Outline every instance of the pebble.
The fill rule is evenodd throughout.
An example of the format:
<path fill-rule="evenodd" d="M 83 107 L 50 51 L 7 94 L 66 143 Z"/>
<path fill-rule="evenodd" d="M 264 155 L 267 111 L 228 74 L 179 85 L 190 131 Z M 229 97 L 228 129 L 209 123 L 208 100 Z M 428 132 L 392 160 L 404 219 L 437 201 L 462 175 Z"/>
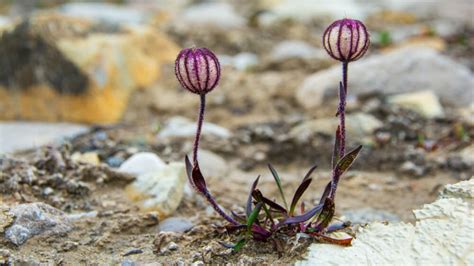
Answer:
<path fill-rule="evenodd" d="M 444 112 L 443 107 L 440 102 L 438 96 L 434 92 L 429 90 L 424 90 L 426 91 L 421 91 L 402 94 L 391 96 L 387 98 L 387 102 L 393 104 L 415 111 L 421 115 L 426 118 L 436 118 L 444 116 Z"/>
<path fill-rule="evenodd" d="M 431 48 L 407 48 L 396 50 L 387 54 L 368 56 L 354 63 L 349 65 L 349 91 L 354 95 L 379 92 L 385 94 L 403 93 L 428 90 L 439 96 L 442 101 L 446 101 L 458 106 L 464 106 L 470 104 L 473 98 L 467 95 L 473 95 L 474 89 L 474 77 L 471 71 L 465 66 L 432 49 Z M 337 97 L 337 90 L 341 75 L 341 66 L 337 65 L 326 70 L 320 71 L 306 78 L 301 86 L 297 89 L 296 98 L 301 105 L 309 109 L 317 107 L 323 104 L 326 97 Z"/>
<path fill-rule="evenodd" d="M 126 193 L 128 198 L 139 203 L 142 211 L 157 211 L 161 219 L 162 218 L 171 215 L 178 207 L 183 197 L 184 191 L 184 186 L 187 180 L 185 173 L 185 168 L 183 163 L 172 162 L 155 171 L 143 174 L 137 177 L 135 181 L 126 187 Z"/>
<path fill-rule="evenodd" d="M 158 171 L 163 168 L 165 164 L 156 154 L 149 152 L 140 152 L 133 155 L 121 164 L 118 171 L 136 176 L 140 176 L 140 175 L 156 171 Z"/>
<path fill-rule="evenodd" d="M 69 219 L 65 213 L 49 205 L 39 202 L 34 203 L 27 203 L 18 205 L 10 209 L 10 213 L 14 215 L 15 219 L 12 225 L 5 230 L 5 237 L 14 244 L 18 246 L 24 244 L 27 240 L 36 235 L 63 234 L 69 232 L 73 228 Z"/>
<path fill-rule="evenodd" d="M 100 164 L 100 160 L 98 154 L 95 152 L 87 152 L 83 153 L 75 152 L 76 153 L 72 154 L 71 159 L 75 162 L 88 163 L 86 164 L 98 165 Z"/>
<path fill-rule="evenodd" d="M 161 232 L 168 232 L 183 233 L 193 228 L 194 224 L 187 218 L 179 217 L 169 217 L 171 218 L 167 218 L 159 223 L 158 230 Z"/>
<path fill-rule="evenodd" d="M 400 169 L 402 173 L 415 177 L 420 177 L 426 174 L 426 168 L 422 166 L 417 165 L 411 161 L 406 161 L 401 165 Z"/>

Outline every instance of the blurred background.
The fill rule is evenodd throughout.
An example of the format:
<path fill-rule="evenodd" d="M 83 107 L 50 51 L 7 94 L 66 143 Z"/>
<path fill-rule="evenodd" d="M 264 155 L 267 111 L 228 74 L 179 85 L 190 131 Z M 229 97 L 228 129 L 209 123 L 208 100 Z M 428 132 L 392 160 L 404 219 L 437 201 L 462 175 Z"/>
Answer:
<path fill-rule="evenodd" d="M 245 201 L 243 194 L 257 175 L 262 174 L 261 189 L 277 194 L 266 166 L 270 161 L 280 171 L 285 187 L 295 188 L 308 168 L 315 163 L 320 165 L 313 185 L 323 187 L 328 181 L 333 138 L 338 122 L 336 118 L 338 84 L 341 78 L 341 64 L 328 56 L 321 43 L 323 31 L 332 21 L 346 17 L 362 20 L 370 31 L 371 45 L 364 58 L 349 64 L 349 89 L 347 112 L 348 149 L 362 143 L 364 148 L 354 167 L 341 182 L 337 212 L 356 224 L 374 221 L 414 221 L 412 209 L 433 201 L 443 185 L 471 178 L 474 172 L 474 75 L 474 5 L 472 0 L 443 1 L 373 0 L 254 0 L 224 1 L 158 0 L 73 1 L 58 0 L 0 0 L 0 193 L 0 199 L 10 203 L 42 201 L 66 212 L 96 212 L 90 223 L 79 224 L 75 234 L 66 239 L 78 243 L 70 254 L 76 263 L 91 248 L 107 246 L 113 255 L 121 253 L 131 240 L 152 246 L 154 227 L 159 221 L 140 214 L 126 198 L 123 184 L 132 180 L 113 173 L 108 167 L 118 170 L 131 167 L 138 173 L 175 161 L 180 162 L 192 149 L 199 98 L 180 87 L 174 75 L 174 61 L 181 48 L 194 46 L 208 48 L 216 53 L 223 67 L 220 85 L 209 94 L 200 156 L 202 170 L 224 207 L 239 210 L 235 203 Z M 180 181 L 179 186 L 165 178 L 167 200 L 173 201 L 177 213 L 197 224 L 206 223 L 211 212 Z M 15 251 L 48 257 L 47 252 L 35 252 L 45 246 L 49 250 L 50 241 L 45 241 Z M 142 256 L 152 261 L 157 257 L 149 247 Z M 306 200 L 315 201 L 320 190 L 315 190 Z M 91 242 L 82 243 L 82 235 L 90 234 Z M 141 160 L 130 160 L 133 155 L 141 155 Z M 179 257 L 189 250 L 172 253 Z"/>

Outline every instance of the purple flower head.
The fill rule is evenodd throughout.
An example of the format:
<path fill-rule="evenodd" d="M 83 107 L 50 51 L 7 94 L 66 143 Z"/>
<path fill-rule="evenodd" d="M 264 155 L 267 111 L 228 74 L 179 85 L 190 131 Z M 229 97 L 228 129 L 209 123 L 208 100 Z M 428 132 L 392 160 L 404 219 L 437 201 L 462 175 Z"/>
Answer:
<path fill-rule="evenodd" d="M 353 19 L 344 19 L 333 22 L 325 31 L 323 37 L 323 45 L 330 56 L 337 60 L 344 62 L 349 62 L 357 60 L 363 56 L 367 50 L 370 44 L 369 34 L 365 26 L 361 21 Z"/>
<path fill-rule="evenodd" d="M 197 94 L 203 95 L 214 89 L 217 85 L 220 78 L 220 64 L 216 56 L 211 51 L 206 48 L 185 48 L 179 53 L 175 62 L 175 73 L 178 80 L 185 89 Z"/>

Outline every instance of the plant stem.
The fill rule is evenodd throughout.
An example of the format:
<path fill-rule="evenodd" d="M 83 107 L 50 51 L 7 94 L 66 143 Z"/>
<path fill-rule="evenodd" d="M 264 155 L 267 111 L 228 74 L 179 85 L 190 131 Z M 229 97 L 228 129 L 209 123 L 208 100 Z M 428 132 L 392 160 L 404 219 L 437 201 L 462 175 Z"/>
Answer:
<path fill-rule="evenodd" d="M 347 91 L 348 69 L 348 62 L 343 62 L 342 71 L 343 79 L 342 84 L 343 88 L 340 92 L 339 98 L 340 100 L 338 108 L 338 113 L 340 121 L 339 128 L 340 132 L 339 139 L 340 139 L 339 144 L 339 154 L 338 159 L 342 158 L 345 154 L 345 141 L 346 137 L 345 122 L 345 112 Z M 333 169 L 333 176 L 331 185 L 331 189 L 328 197 L 334 201 L 335 195 L 340 177 L 340 173 L 338 173 L 337 169 Z"/>
<path fill-rule="evenodd" d="M 200 106 L 198 120 L 197 124 L 197 128 L 194 145 L 193 148 L 193 165 L 196 165 L 198 160 L 198 154 L 199 142 L 204 118 L 205 108 L 205 94 L 201 94 L 200 97 Z"/>
<path fill-rule="evenodd" d="M 342 72 L 343 78 L 343 84 L 344 96 L 340 98 L 339 108 L 340 128 L 340 141 L 339 158 L 342 158 L 345 154 L 345 140 L 346 136 L 345 123 L 345 115 L 346 99 L 348 88 L 347 83 L 348 77 L 348 62 L 343 62 Z"/>

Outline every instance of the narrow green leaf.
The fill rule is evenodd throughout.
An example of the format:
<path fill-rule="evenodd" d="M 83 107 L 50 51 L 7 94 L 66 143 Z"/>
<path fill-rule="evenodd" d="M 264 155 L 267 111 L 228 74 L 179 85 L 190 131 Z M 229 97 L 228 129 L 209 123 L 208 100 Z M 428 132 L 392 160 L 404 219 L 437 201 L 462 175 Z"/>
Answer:
<path fill-rule="evenodd" d="M 268 166 L 274 178 L 276 183 L 277 183 L 278 188 L 283 201 L 286 209 L 288 209 L 288 205 L 285 197 L 283 191 L 280 178 L 277 172 L 270 163 Z"/>
<path fill-rule="evenodd" d="M 343 157 L 339 160 L 335 168 L 335 171 L 340 175 L 341 175 L 348 170 L 355 160 L 357 156 L 362 148 L 362 145 L 361 145 L 356 148 L 348 153 Z"/>
<path fill-rule="evenodd" d="M 240 251 L 244 244 L 245 244 L 246 240 L 247 239 L 243 238 L 241 239 L 234 245 L 233 250 L 237 252 Z"/>
<path fill-rule="evenodd" d="M 251 232 L 252 226 L 257 219 L 260 211 L 262 207 L 263 203 L 264 202 L 259 202 L 255 207 L 251 213 L 247 220 L 247 234 L 249 234 L 250 236 Z"/>

